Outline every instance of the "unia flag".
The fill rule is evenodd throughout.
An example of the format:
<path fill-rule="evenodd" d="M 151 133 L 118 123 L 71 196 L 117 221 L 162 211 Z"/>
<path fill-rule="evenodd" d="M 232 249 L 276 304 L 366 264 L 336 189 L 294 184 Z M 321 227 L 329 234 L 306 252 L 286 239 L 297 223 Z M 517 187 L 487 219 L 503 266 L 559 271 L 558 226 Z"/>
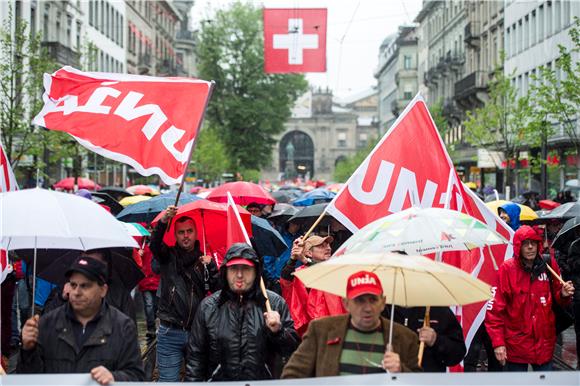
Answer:
<path fill-rule="evenodd" d="M 44 107 L 32 122 L 48 129 L 67 132 L 86 148 L 105 157 L 128 164 L 143 176 L 157 174 L 167 185 L 180 183 L 186 172 L 194 142 L 205 112 L 213 83 L 197 79 L 179 78 L 165 78 L 135 75 L 89 72 L 83 72 L 67 66 L 50 75 L 44 75 Z"/>
<path fill-rule="evenodd" d="M 2 143 L 0 141 L 0 192 L 6 192 L 11 191 L 18 190 L 18 185 L 8 158 L 4 150 Z"/>
<path fill-rule="evenodd" d="M 473 193 L 461 183 L 452 162 L 423 99 L 418 95 L 410 103 L 394 124 L 350 178 L 342 189 L 328 206 L 327 211 L 350 230 L 354 232 L 375 220 L 411 207 L 415 203 L 423 207 L 442 207 L 463 212 L 482 221 L 509 240 L 513 234 L 512 230 Z M 495 284 L 498 266 L 513 254 L 511 245 L 496 245 L 467 252 L 451 252 L 443 254 L 443 261 L 456 266 L 491 285 Z M 485 315 L 485 301 L 477 304 L 457 308 L 456 313 L 462 325 L 468 348 Z"/>

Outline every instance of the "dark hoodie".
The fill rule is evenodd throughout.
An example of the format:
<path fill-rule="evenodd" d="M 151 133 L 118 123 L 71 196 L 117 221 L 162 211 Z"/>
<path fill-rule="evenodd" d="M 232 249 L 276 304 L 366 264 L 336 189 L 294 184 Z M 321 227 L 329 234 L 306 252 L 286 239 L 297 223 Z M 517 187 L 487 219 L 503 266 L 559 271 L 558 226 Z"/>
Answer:
<path fill-rule="evenodd" d="M 508 224 L 515 232 L 521 226 L 520 219 L 521 208 L 515 203 L 510 202 L 502 205 L 498 208 L 498 215 L 500 210 L 500 209 L 506 212 L 509 216 L 510 220 Z"/>
<path fill-rule="evenodd" d="M 268 290 L 268 295 L 273 311 L 279 312 L 282 328 L 277 333 L 273 333 L 266 327 L 263 314 L 266 310 L 264 297 L 260 289 L 260 279 L 262 272 L 262 263 L 254 250 L 246 244 L 236 243 L 228 250 L 220 268 L 220 280 L 223 289 L 204 299 L 199 306 L 192 326 L 187 352 L 185 381 L 238 381 L 271 379 L 272 358 L 277 354 L 288 357 L 298 346 L 299 340 L 287 306 L 282 297 Z M 241 296 L 230 290 L 227 280 L 227 263 L 234 258 L 243 258 L 253 262 L 256 270 L 256 278 L 250 290 Z"/>

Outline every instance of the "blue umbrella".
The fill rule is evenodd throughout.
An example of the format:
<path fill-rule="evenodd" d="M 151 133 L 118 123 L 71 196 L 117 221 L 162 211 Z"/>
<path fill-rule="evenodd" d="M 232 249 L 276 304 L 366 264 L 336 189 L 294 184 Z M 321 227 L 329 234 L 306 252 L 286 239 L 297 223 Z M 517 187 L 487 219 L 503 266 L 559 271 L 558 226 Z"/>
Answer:
<path fill-rule="evenodd" d="M 141 222 L 150 223 L 160 212 L 164 210 L 170 205 L 174 205 L 177 192 L 172 192 L 157 196 L 145 201 L 142 201 L 128 206 L 116 216 L 118 220 L 125 222 Z M 177 206 L 202 199 L 196 196 L 182 192 Z"/>
<path fill-rule="evenodd" d="M 336 193 L 327 190 L 323 188 L 319 188 L 311 191 L 303 195 L 299 198 L 293 201 L 291 205 L 298 206 L 308 206 L 321 203 L 330 202 L 336 195 Z"/>
<path fill-rule="evenodd" d="M 277 230 L 273 228 L 271 224 L 265 219 L 251 215 L 253 245 L 257 253 L 261 256 L 279 256 L 288 248 L 283 238 Z"/>

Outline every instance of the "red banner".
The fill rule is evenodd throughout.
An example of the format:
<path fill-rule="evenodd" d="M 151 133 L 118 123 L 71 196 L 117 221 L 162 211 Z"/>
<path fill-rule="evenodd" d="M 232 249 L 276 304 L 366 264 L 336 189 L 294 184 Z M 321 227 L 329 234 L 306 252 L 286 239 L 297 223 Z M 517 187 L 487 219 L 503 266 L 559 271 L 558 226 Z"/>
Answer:
<path fill-rule="evenodd" d="M 326 39 L 327 9 L 294 9 L 263 9 L 264 29 L 264 69 L 266 73 L 289 73 L 326 72 Z"/>
<path fill-rule="evenodd" d="M 11 191 L 18 190 L 18 185 L 16 180 L 9 160 L 4 150 L 2 143 L 0 141 L 0 192 L 6 192 Z"/>
<path fill-rule="evenodd" d="M 192 147 L 202 120 L 213 83 L 197 79 L 175 78 L 161 78 L 126 74 L 94 73 L 83 72 L 69 67 L 64 67 L 51 75 L 45 74 L 44 108 L 34 119 L 34 123 L 49 129 L 68 132 L 83 146 L 105 157 L 129 164 L 142 175 L 158 174 L 166 185 L 180 183 L 188 165 Z"/>
<path fill-rule="evenodd" d="M 416 205 L 423 207 L 445 207 L 463 212 L 482 221 L 510 240 L 513 231 L 473 193 L 461 183 L 425 103 L 419 95 L 407 107 L 394 124 L 352 176 L 327 208 L 329 213 L 353 232 L 375 220 Z M 512 246 L 501 245 L 470 252 L 453 252 L 443 254 L 443 260 L 458 267 L 490 284 L 494 284 L 498 268 L 504 260 L 512 255 Z M 457 308 L 456 312 L 463 326 L 468 347 L 485 314 L 484 303 Z"/>

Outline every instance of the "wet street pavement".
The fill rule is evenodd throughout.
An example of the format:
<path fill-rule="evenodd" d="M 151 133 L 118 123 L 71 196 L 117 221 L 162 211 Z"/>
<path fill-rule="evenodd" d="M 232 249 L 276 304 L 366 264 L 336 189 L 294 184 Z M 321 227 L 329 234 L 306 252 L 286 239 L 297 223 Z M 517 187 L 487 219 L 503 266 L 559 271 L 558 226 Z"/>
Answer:
<path fill-rule="evenodd" d="M 557 369 L 562 370 L 576 370 L 577 365 L 576 341 L 574 328 L 570 326 L 570 328 L 563 332 L 561 338 L 558 339 L 555 350 L 554 357 L 554 365 Z"/>

